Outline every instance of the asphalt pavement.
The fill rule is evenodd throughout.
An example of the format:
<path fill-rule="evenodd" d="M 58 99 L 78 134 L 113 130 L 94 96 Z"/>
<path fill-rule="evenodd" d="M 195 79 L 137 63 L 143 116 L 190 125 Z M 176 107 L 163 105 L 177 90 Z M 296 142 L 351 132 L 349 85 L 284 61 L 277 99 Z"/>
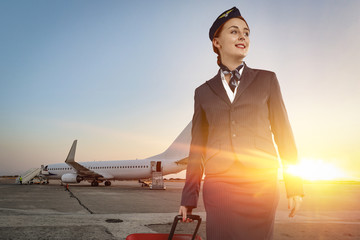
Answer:
<path fill-rule="evenodd" d="M 102 186 L 92 187 L 87 183 L 69 185 L 68 190 L 57 181 L 52 181 L 47 185 L 14 185 L 14 179 L 0 178 L 0 239 L 124 239 L 131 233 L 154 233 L 159 232 L 166 233 L 170 231 L 172 222 L 179 208 L 181 193 L 184 183 L 183 181 L 166 182 L 167 190 L 150 190 L 136 181 L 117 181 L 109 187 Z M 275 233 L 275 239 L 303 239 L 305 233 L 308 239 L 351 239 L 360 239 L 360 206 L 358 202 L 360 195 L 360 185 L 343 185 L 339 184 L 311 185 L 305 185 L 306 196 L 301 211 L 294 219 L 288 219 L 287 201 L 283 186 L 281 183 L 280 200 L 276 216 Z M 203 222 L 200 228 L 199 235 L 205 240 L 206 215 L 200 194 L 199 206 L 194 212 L 203 218 Z M 177 233 L 190 233 L 194 227 L 194 224 L 180 224 Z"/>

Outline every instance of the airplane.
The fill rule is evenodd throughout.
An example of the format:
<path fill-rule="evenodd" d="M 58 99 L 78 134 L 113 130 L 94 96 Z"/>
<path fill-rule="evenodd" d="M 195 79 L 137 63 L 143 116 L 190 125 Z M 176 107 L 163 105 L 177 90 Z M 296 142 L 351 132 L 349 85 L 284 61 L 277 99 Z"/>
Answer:
<path fill-rule="evenodd" d="M 186 169 L 187 161 L 189 153 L 191 138 L 191 121 L 169 147 L 162 153 L 145 159 L 129 160 L 104 161 L 82 162 L 76 162 L 75 159 L 77 140 L 74 140 L 68 155 L 64 163 L 52 164 L 43 167 L 42 175 L 48 179 L 60 179 L 62 183 L 68 184 L 71 183 L 79 183 L 82 181 L 87 181 L 91 183 L 91 186 L 97 186 L 104 181 L 104 186 L 111 186 L 111 181 L 120 180 L 136 180 L 147 179 L 152 177 L 153 172 L 162 172 L 162 175 L 177 173 L 185 169 Z"/>

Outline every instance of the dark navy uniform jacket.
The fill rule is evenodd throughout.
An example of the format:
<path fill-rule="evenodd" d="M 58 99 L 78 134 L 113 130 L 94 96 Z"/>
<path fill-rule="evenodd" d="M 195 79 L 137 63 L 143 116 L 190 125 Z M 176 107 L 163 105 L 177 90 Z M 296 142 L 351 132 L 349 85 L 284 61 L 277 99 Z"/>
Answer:
<path fill-rule="evenodd" d="M 230 102 L 221 80 L 220 72 L 214 77 L 200 86 L 195 91 L 195 108 L 192 123 L 192 138 L 188 163 L 186 181 L 183 191 L 181 205 L 196 207 L 200 188 L 200 183 L 204 171 L 207 176 L 225 173 L 237 160 L 246 168 L 278 168 L 279 164 L 277 152 L 273 140 L 273 135 L 277 147 L 278 153 L 283 164 L 294 164 L 298 162 L 296 146 L 277 78 L 274 72 L 250 68 L 245 65 L 234 101 Z M 289 178 L 286 185 L 288 196 L 295 195 L 303 195 L 302 183 L 298 181 L 293 181 Z"/>

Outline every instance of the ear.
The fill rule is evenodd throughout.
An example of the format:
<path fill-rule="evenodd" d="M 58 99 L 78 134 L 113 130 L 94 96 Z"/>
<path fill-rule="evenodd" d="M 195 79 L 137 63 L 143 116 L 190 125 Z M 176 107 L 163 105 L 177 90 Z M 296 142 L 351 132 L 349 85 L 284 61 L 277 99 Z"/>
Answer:
<path fill-rule="evenodd" d="M 216 38 L 213 38 L 212 42 L 215 47 L 219 49 L 221 48 L 221 46 L 219 42 L 219 39 L 215 37 Z"/>

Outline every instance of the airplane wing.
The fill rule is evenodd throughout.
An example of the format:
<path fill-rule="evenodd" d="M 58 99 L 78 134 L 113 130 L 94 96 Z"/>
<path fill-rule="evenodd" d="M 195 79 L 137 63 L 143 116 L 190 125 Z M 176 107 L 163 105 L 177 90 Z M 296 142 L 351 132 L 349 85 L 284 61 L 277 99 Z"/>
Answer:
<path fill-rule="evenodd" d="M 76 162 L 75 161 L 75 154 L 76 150 L 77 140 L 74 140 L 73 144 L 71 148 L 67 158 L 65 161 L 67 164 L 75 169 L 79 176 L 85 177 L 98 178 L 103 178 L 104 176 L 93 171 L 87 168 Z"/>
<path fill-rule="evenodd" d="M 75 169 L 78 175 L 83 177 L 100 178 L 105 177 L 85 167 L 74 161 L 75 162 L 65 162 L 69 165 Z"/>

